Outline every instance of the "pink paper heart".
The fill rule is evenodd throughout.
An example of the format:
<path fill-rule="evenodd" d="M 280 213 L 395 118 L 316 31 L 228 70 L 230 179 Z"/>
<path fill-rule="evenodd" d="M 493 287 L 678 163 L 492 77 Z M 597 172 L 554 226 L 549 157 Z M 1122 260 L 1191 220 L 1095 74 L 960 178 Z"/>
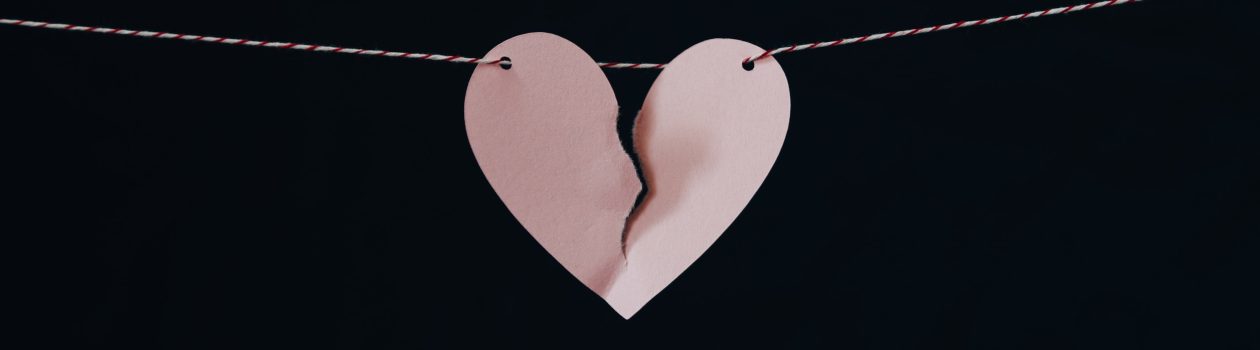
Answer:
<path fill-rule="evenodd" d="M 772 58 L 757 61 L 753 71 L 744 71 L 739 62 L 764 51 L 754 45 L 731 39 L 711 39 L 685 50 L 662 71 L 646 97 L 635 131 L 635 144 L 648 186 L 644 202 L 629 215 L 641 187 L 630 160 L 619 143 L 616 132 L 617 104 L 610 85 L 597 64 L 577 46 L 553 34 L 533 33 L 516 36 L 495 47 L 484 57 L 510 57 L 511 70 L 483 64 L 474 70 L 465 100 L 466 127 L 472 149 L 490 184 L 516 218 L 568 271 L 609 303 L 623 318 L 631 317 L 694 262 L 720 236 L 746 206 L 771 169 L 786 136 L 791 100 L 783 71 Z"/>

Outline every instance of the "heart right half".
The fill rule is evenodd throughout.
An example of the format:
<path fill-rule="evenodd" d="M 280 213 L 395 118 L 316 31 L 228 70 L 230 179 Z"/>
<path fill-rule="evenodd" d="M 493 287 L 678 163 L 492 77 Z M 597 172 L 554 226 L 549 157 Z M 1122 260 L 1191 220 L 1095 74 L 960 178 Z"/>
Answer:
<path fill-rule="evenodd" d="M 628 157 L 616 140 L 616 102 L 610 86 L 595 62 L 577 47 L 561 37 L 544 33 L 529 33 L 506 40 L 484 57 L 510 57 L 512 69 L 486 65 L 475 69 L 465 100 L 466 125 L 472 149 L 489 182 L 516 218 L 570 273 L 599 295 L 623 317 L 630 318 L 702 255 L 740 214 L 767 176 L 782 147 L 789 121 L 790 97 L 786 77 L 774 58 L 758 60 L 753 70 L 745 70 L 740 62 L 765 50 L 739 40 L 711 39 L 687 49 L 668 64 L 648 92 L 634 130 L 634 142 L 646 183 L 646 195 L 639 207 L 631 209 L 640 187 Z"/>

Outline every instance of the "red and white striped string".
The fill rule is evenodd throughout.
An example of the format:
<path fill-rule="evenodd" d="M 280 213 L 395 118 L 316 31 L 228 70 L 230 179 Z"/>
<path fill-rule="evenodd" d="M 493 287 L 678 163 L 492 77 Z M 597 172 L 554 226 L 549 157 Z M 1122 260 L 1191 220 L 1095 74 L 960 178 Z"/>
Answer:
<path fill-rule="evenodd" d="M 234 45 L 252 46 L 309 51 L 403 58 L 464 63 L 498 64 L 504 61 L 500 59 L 489 59 L 451 55 L 374 50 L 281 42 L 261 41 L 163 32 L 143 31 L 42 22 L 8 19 L 0 19 L 0 24 L 16 25 L 34 28 L 41 28 L 67 30 L 152 38 L 185 40 Z"/>
<path fill-rule="evenodd" d="M 163 32 L 143 31 L 0 18 L 0 24 L 28 27 L 99 33 L 150 38 L 172 39 L 233 45 L 264 47 L 308 51 L 402 58 L 461 63 L 510 65 L 511 61 L 498 58 L 483 58 L 448 55 L 374 50 L 282 42 L 263 41 Z M 1062 14 L 1097 8 L 1139 2 L 1143 0 L 1109 0 L 979 20 L 962 21 L 927 27 L 874 34 L 838 40 L 795 45 L 768 50 L 757 56 L 745 58 L 744 63 L 780 54 L 820 48 L 837 46 L 940 31 Z M 663 69 L 667 65 L 659 63 L 642 63 L 598 62 L 600 67 L 614 69 Z"/>
<path fill-rule="evenodd" d="M 1052 15 L 1065 14 L 1085 10 L 1116 5 L 1139 2 L 1143 0 L 1110 0 L 1056 8 L 1025 13 L 979 20 L 960 21 L 946 24 L 920 28 L 873 34 L 839 40 L 818 42 L 781 47 L 772 50 L 768 50 L 758 56 L 746 58 L 744 63 L 783 53 L 787 53 L 811 49 L 823 48 L 872 41 L 882 39 L 922 34 L 940 31 L 1019 20 L 1028 19 Z"/>

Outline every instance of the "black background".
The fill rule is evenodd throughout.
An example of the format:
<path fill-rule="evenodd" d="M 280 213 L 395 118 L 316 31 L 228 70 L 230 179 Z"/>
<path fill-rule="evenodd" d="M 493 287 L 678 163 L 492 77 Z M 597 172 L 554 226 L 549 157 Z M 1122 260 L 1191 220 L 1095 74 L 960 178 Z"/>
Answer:
<path fill-rule="evenodd" d="M 1084 348 L 1253 348 L 1259 344 L 1255 279 L 1260 227 L 1260 115 L 1255 112 L 1254 16 L 1230 2 L 1160 0 L 1067 15 L 780 56 L 792 88 L 792 126 L 777 164 L 751 204 L 704 256 L 630 321 L 622 319 L 546 254 L 509 214 L 481 174 L 467 143 L 461 108 L 471 66 L 463 65 L 0 27 L 1 90 L 11 219 L 5 234 L 20 238 L 9 289 L 32 291 L 36 313 L 24 320 L 48 346 L 68 341 L 96 348 L 282 348 L 581 347 L 585 348 L 760 347 L 1047 349 Z M 478 55 L 513 35 L 534 31 L 557 32 L 600 60 L 663 62 L 703 39 L 726 36 L 769 47 L 1017 13 L 1077 3 L 1073 1 L 860 1 L 669 4 L 665 2 L 345 2 L 13 3 L 0 4 L 0 17 L 136 29 L 394 50 Z M 656 72 L 607 71 L 625 115 L 634 115 Z"/>

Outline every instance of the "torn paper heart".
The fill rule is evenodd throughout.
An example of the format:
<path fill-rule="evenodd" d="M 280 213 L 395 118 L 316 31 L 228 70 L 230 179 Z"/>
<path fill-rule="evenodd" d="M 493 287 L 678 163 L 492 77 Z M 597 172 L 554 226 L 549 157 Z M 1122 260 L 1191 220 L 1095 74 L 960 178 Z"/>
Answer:
<path fill-rule="evenodd" d="M 568 271 L 609 303 L 623 318 L 631 317 L 695 261 L 720 236 L 745 207 L 770 170 L 783 143 L 789 120 L 790 100 L 786 78 L 774 58 L 757 61 L 754 70 L 746 71 L 739 62 L 764 50 L 736 39 L 712 39 L 691 47 L 668 64 L 650 89 L 635 127 L 635 143 L 648 187 L 644 202 L 629 215 L 641 187 L 629 157 L 621 147 L 616 134 L 617 103 L 609 83 L 594 61 L 575 45 L 553 34 L 531 33 L 511 38 L 490 51 L 485 57 L 510 57 L 511 69 L 490 65 L 477 67 L 469 83 L 465 104 L 466 124 L 471 148 L 490 183 L 516 218 Z"/>

